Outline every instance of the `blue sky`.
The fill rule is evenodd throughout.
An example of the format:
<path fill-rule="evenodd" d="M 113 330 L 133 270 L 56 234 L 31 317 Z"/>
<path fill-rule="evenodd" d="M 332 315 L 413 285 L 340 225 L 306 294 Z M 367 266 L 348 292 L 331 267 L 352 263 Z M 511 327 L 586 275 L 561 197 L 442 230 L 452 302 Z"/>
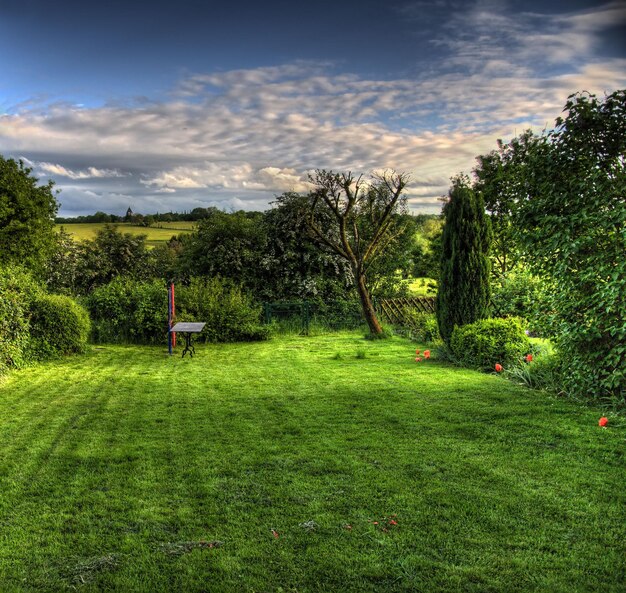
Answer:
<path fill-rule="evenodd" d="M 317 168 L 366 172 L 387 167 L 412 174 L 408 201 L 415 212 L 437 212 L 452 175 L 472 168 L 476 156 L 495 148 L 496 138 L 509 138 L 530 127 L 538 131 L 553 123 L 570 93 L 584 90 L 601 94 L 626 87 L 626 5 L 622 0 L 603 3 L 587 1 L 401 0 L 320 1 L 305 4 L 283 1 L 217 3 L 197 0 L 163 2 L 0 0 L 0 154 L 26 160 L 41 180 L 53 179 L 60 190 L 61 215 L 69 216 L 102 211 L 122 214 L 130 204 L 135 212 L 179 211 L 212 205 L 227 209 L 265 210 L 275 195 L 291 190 L 307 191 L 307 173 Z"/>

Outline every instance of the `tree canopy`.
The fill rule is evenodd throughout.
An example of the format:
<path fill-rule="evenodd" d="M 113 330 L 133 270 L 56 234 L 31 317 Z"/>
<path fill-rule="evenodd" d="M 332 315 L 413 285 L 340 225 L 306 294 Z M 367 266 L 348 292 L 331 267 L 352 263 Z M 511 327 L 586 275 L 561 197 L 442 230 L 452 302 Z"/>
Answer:
<path fill-rule="evenodd" d="M 58 203 L 53 192 L 53 182 L 38 186 L 38 179 L 31 175 L 32 169 L 25 166 L 23 162 L 0 157 L 0 264 L 19 263 L 39 272 L 53 247 L 55 239 L 54 218 L 58 208 Z"/>

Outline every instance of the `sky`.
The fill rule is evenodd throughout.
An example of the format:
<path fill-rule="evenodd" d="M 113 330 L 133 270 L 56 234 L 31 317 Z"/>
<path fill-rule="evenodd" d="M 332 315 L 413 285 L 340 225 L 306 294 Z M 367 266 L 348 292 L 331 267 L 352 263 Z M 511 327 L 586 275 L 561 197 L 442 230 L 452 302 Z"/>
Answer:
<path fill-rule="evenodd" d="M 280 0 L 215 2 L 208 0 L 90 2 L 83 0 L 0 0 L 0 155 L 23 160 L 43 183 L 50 179 L 57 185 L 61 217 L 101 212 L 124 214 L 127 208 L 145 214 L 213 206 L 226 210 L 266 210 L 278 194 L 311 189 L 307 176 L 317 169 L 367 174 L 389 168 L 410 175 L 407 198 L 412 212 L 439 212 L 453 175 L 471 172 L 477 156 L 495 149 L 497 139 L 509 140 L 529 128 L 539 132 L 552 126 L 570 94 L 584 90 L 600 96 L 626 87 L 626 1 L 554 0 L 319 0 L 307 3 Z"/>

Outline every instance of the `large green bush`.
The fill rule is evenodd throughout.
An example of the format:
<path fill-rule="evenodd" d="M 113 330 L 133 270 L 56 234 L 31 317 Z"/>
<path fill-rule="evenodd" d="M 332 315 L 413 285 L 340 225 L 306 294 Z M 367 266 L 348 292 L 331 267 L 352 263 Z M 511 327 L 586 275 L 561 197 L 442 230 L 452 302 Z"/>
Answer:
<path fill-rule="evenodd" d="M 164 344 L 167 339 L 167 290 L 164 282 L 142 282 L 121 277 L 95 289 L 84 299 L 92 320 L 92 337 L 95 343 L 119 343 Z"/>
<path fill-rule="evenodd" d="M 47 294 L 41 285 L 36 282 L 29 273 L 21 268 L 12 266 L 0 269 L 0 373 L 10 368 L 20 368 L 29 362 L 82 351 L 86 346 L 89 329 L 89 319 L 85 310 L 70 298 Z"/>
<path fill-rule="evenodd" d="M 92 339 L 98 343 L 126 343 L 165 344 L 167 340 L 167 290 L 164 283 L 158 281 L 142 282 L 124 278 L 119 278 L 94 290 L 85 300 L 93 322 Z M 268 338 L 268 330 L 260 326 L 260 308 L 234 284 L 217 278 L 208 280 L 192 279 L 187 285 L 179 284 L 175 288 L 176 321 L 193 321 L 206 322 L 206 327 L 198 339 L 213 342 L 251 341 Z"/>
<path fill-rule="evenodd" d="M 501 319 L 493 318 L 481 320 L 470 324 L 455 328 L 450 341 L 450 347 L 455 358 L 462 364 L 472 367 L 484 369 L 493 369 L 497 363 L 505 367 L 520 364 L 526 354 L 530 352 L 531 346 L 519 319 L 513 318 Z"/>
<path fill-rule="evenodd" d="M 269 337 L 269 329 L 260 325 L 261 315 L 261 307 L 257 305 L 236 285 L 229 281 L 217 277 L 208 280 L 196 278 L 191 280 L 189 284 L 177 287 L 176 292 L 177 320 L 199 321 L 206 322 L 206 326 L 200 338 L 210 342 L 228 342 L 264 340 Z"/>
<path fill-rule="evenodd" d="M 30 332 L 30 347 L 33 357 L 38 360 L 76 353 L 84 352 L 89 337 L 90 321 L 87 311 L 68 296 L 39 293 L 31 303 Z"/>

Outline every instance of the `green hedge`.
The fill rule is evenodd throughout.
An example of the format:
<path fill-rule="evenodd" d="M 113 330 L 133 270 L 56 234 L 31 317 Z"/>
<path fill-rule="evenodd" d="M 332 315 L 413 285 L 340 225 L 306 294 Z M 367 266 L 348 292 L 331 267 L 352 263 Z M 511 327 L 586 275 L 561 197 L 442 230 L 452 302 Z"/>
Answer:
<path fill-rule="evenodd" d="M 30 347 L 34 358 L 38 360 L 83 352 L 86 346 L 90 331 L 90 320 L 86 310 L 69 297 L 61 295 L 55 295 L 40 293 L 31 303 L 30 334 Z"/>
<path fill-rule="evenodd" d="M 122 343 L 167 344 L 167 287 L 160 281 L 143 282 L 120 278 L 96 289 L 86 298 L 85 302 L 92 319 L 92 339 L 97 343 Z M 233 283 L 217 278 L 208 280 L 192 279 L 188 285 L 175 285 L 176 321 L 206 321 L 204 332 L 197 337 L 198 341 L 221 342 L 252 341 L 269 338 L 269 330 L 260 325 L 261 309 Z"/>
<path fill-rule="evenodd" d="M 0 267 L 0 373 L 12 368 L 20 368 L 31 362 L 83 351 L 86 345 L 89 331 L 89 320 L 87 312 L 69 297 L 48 294 L 42 286 L 37 283 L 27 271 L 18 267 Z"/>
<path fill-rule="evenodd" d="M 499 319 L 493 318 L 481 320 L 470 324 L 455 328 L 451 337 L 450 348 L 457 361 L 467 366 L 484 369 L 493 369 L 497 363 L 505 368 L 521 364 L 524 356 L 531 351 L 531 345 L 518 318 Z"/>

